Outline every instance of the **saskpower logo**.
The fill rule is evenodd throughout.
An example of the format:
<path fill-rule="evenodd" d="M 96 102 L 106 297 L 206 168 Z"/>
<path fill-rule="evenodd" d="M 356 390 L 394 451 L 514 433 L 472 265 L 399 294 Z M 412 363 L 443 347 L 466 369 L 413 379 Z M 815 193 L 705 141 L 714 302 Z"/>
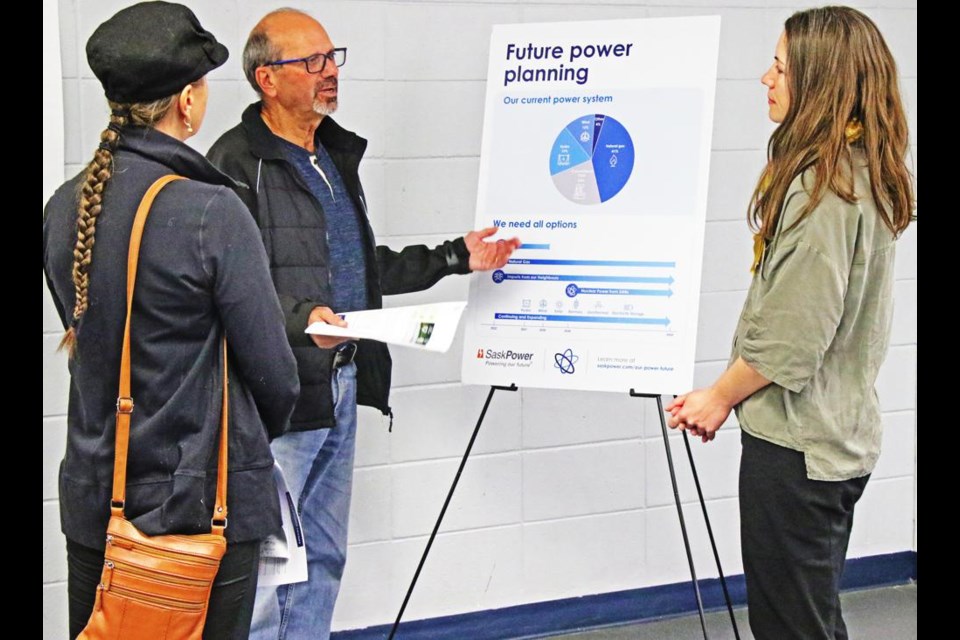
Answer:
<path fill-rule="evenodd" d="M 479 348 L 477 352 L 477 359 L 496 360 L 528 361 L 532 361 L 534 354 L 533 352 L 518 352 L 511 350 L 496 350 Z"/>

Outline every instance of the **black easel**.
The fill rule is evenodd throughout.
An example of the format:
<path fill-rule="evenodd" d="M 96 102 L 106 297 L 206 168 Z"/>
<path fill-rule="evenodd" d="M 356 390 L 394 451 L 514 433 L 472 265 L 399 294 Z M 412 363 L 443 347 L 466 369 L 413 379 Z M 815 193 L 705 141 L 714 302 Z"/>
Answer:
<path fill-rule="evenodd" d="M 631 388 L 629 396 L 640 398 L 652 398 L 656 399 L 665 449 L 677 511 L 697 604 L 699 617 L 704 638 L 708 638 L 702 599 L 696 572 L 678 488 L 676 474 L 669 442 L 665 414 L 661 394 L 645 394 L 637 393 Z M 691 450 L 688 435 L 684 429 L 683 437 L 707 530 L 716 563 L 721 584 L 736 640 L 740 640 L 738 629 L 724 574 L 720 562 L 719 555 Z"/>
<path fill-rule="evenodd" d="M 509 391 L 516 391 L 517 387 L 512 384 L 508 386 L 491 386 L 491 387 L 465 451 L 460 464 L 423 553 L 407 591 L 387 640 L 393 640 L 398 629 L 403 615 L 441 524 L 458 483 L 479 431 L 493 396 L 496 390 Z"/>
<path fill-rule="evenodd" d="M 477 422 L 438 517 L 389 634 L 388 640 L 394 639 L 406 608 L 461 476 L 495 391 L 517 391 L 516 385 L 491 387 Z M 657 402 L 665 448 L 680 524 L 694 589 L 704 638 L 708 638 L 704 614 L 703 604 L 696 573 L 678 489 L 661 396 L 649 394 L 640 394 L 631 389 L 630 397 L 655 398 Z M 731 601 L 722 569 L 713 533 L 692 455 L 687 434 L 684 431 L 683 436 L 716 563 L 736 639 L 740 639 Z"/>

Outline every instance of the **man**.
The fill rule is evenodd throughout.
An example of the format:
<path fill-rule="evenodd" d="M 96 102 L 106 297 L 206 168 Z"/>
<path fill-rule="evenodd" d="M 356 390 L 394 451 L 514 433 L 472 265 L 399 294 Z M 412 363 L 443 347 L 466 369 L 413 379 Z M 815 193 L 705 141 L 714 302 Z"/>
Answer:
<path fill-rule="evenodd" d="M 291 431 L 271 444 L 298 505 L 307 542 L 309 582 L 258 591 L 251 638 L 327 638 L 345 560 L 358 401 L 389 414 L 390 357 L 385 344 L 367 341 L 340 343 L 339 339 L 305 335 L 304 328 L 316 321 L 344 326 L 337 312 L 381 307 L 382 296 L 426 289 L 447 275 L 503 266 L 520 241 L 484 242 L 496 229 L 486 229 L 433 248 L 411 246 L 398 253 L 375 243 L 357 170 L 367 141 L 337 125 L 329 116 L 337 107 L 339 66 L 345 62 L 346 49 L 336 49 L 321 24 L 302 12 L 286 9 L 266 15 L 250 33 L 242 58 L 246 76 L 263 101 L 246 108 L 241 124 L 223 135 L 209 152 L 209 158 L 229 175 L 248 186 L 240 192 L 260 226 L 286 320 L 288 336 L 299 365 L 301 396 L 291 422 Z"/>

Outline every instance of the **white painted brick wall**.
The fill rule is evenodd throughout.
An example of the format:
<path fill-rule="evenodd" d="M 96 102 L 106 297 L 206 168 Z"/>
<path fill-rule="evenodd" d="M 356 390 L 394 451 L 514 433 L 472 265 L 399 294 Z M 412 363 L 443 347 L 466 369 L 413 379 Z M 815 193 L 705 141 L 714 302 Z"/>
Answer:
<path fill-rule="evenodd" d="M 641 508 L 644 504 L 644 446 L 639 440 L 625 440 L 607 443 L 578 445 L 553 449 L 529 450 L 524 452 L 523 481 L 524 521 L 533 521 Z M 631 420 L 632 416 L 625 414 L 623 419 Z"/>
<path fill-rule="evenodd" d="M 458 81 L 387 81 L 385 103 L 385 157 L 393 159 L 404 158 L 473 157 L 479 155 L 485 88 L 485 82 L 478 80 Z M 434 176 L 425 176 L 429 184 Z M 416 211 L 404 213 L 415 217 Z"/>
<path fill-rule="evenodd" d="M 391 405 L 396 415 L 393 432 L 390 437 L 391 462 L 402 463 L 440 459 L 449 459 L 462 455 L 489 390 L 478 386 L 444 385 L 431 387 L 409 387 L 396 390 L 391 396 Z M 473 448 L 473 455 L 518 451 L 521 447 L 522 406 L 520 393 L 499 393 L 490 406 L 483 426 Z"/>
<path fill-rule="evenodd" d="M 44 639 L 55 639 L 66 638 L 68 634 L 67 614 L 68 608 L 66 583 L 60 583 L 50 584 L 44 583 L 42 601 L 42 631 Z"/>
<path fill-rule="evenodd" d="M 542 389 L 527 389 L 522 391 L 523 405 L 523 445 L 526 450 L 636 438 L 642 436 L 643 414 L 637 414 L 642 405 L 639 401 L 620 394 L 600 394 L 578 391 L 561 394 Z"/>
<path fill-rule="evenodd" d="M 645 539 L 645 514 L 641 509 L 616 513 L 602 514 L 525 524 L 523 528 L 523 571 L 524 583 L 543 593 L 543 599 L 554 599 L 578 596 L 584 593 L 596 593 L 634 588 L 643 581 L 646 550 Z M 524 600 L 534 600 L 533 593 L 527 593 Z"/>
<path fill-rule="evenodd" d="M 738 291 L 728 291 L 716 293 L 707 292 L 701 293 L 696 354 L 697 361 L 710 360 L 726 360 L 729 356 L 732 338 L 743 303 L 746 297 L 746 289 Z M 726 247 L 711 247 L 705 246 L 705 252 L 718 251 L 726 251 Z M 738 261 L 742 264 L 743 256 L 738 256 Z M 747 254 L 748 263 L 751 254 Z"/>
<path fill-rule="evenodd" d="M 522 22 L 560 22 L 617 19 L 623 19 L 644 18 L 649 16 L 649 9 L 640 3 L 620 2 L 616 1 L 608 3 L 583 3 L 572 0 L 566 0 L 562 3 L 553 3 L 549 0 L 521 4 Z"/>
<path fill-rule="evenodd" d="M 414 228 L 424 233 L 447 234 L 462 234 L 464 230 L 472 228 L 477 191 L 478 158 L 395 160 L 388 160 L 385 169 L 386 190 L 390 197 L 385 208 L 396 213 L 385 220 L 384 233 L 391 235 L 404 235 Z M 433 181 L 422 180 L 422 176 L 433 176 Z"/>
<path fill-rule="evenodd" d="M 675 506 L 649 507 L 646 512 L 646 563 L 642 586 L 689 581 L 690 575 L 682 541 L 682 536 Z M 736 498 L 709 501 L 708 506 L 712 526 L 717 538 L 722 567 L 727 574 L 743 573 L 739 550 L 739 507 Z M 684 517 L 690 537 L 698 578 L 718 577 L 703 519 L 700 505 L 695 501 L 683 505 Z"/>
<path fill-rule="evenodd" d="M 386 133 L 388 124 L 389 105 L 385 98 L 389 95 L 390 86 L 382 81 L 368 80 L 357 80 L 352 82 L 343 82 L 340 100 L 342 105 L 364 105 L 354 113 L 348 113 L 344 107 L 344 117 L 338 118 L 338 122 L 342 121 L 343 126 L 360 132 L 368 141 L 367 153 L 371 159 L 384 157 L 388 137 Z M 244 100 L 240 103 L 245 107 L 250 101 L 251 89 L 244 83 Z"/>
<path fill-rule="evenodd" d="M 711 159 L 707 214 L 708 221 L 729 220 L 740 222 L 746 221 L 747 206 L 758 176 L 765 163 L 765 151 L 759 148 L 747 150 L 714 150 Z"/>
<path fill-rule="evenodd" d="M 345 584 L 363 585 L 363 588 L 343 589 L 337 603 L 337 621 L 340 628 L 356 628 L 392 622 L 399 608 L 416 565 L 417 559 L 401 562 L 396 552 L 398 543 L 387 541 L 367 544 L 354 544 L 351 548 L 343 580 Z"/>
<path fill-rule="evenodd" d="M 744 222 L 747 201 L 764 158 L 769 131 L 759 76 L 766 67 L 784 20 L 797 6 L 796 0 L 699 0 L 636 2 L 630 0 L 422 1 L 327 0 L 309 7 L 326 24 L 334 40 L 349 47 L 348 65 L 343 69 L 341 122 L 371 141 L 362 171 L 372 222 L 381 242 L 398 249 L 412 242 L 438 243 L 472 226 L 490 26 L 497 23 L 719 14 L 723 17 L 696 373 L 697 384 L 709 384 L 725 367 L 732 331 L 749 282 L 750 236 Z M 497 394 L 406 617 L 413 619 L 687 580 L 688 575 L 653 402 L 609 394 L 559 393 L 533 389 Z M 394 350 L 394 433 L 387 434 L 387 419 L 361 408 L 350 555 L 334 627 L 353 628 L 392 621 L 487 393 L 485 389 L 459 385 L 460 334 L 450 355 L 440 356 Z M 917 225 L 899 243 L 892 347 L 877 384 L 884 412 L 884 452 L 857 512 L 851 557 L 916 549 Z M 43 637 L 60 638 L 66 634 L 65 560 L 58 519 L 56 472 L 64 444 L 67 376 L 64 358 L 54 352 L 61 330 L 44 286 L 43 315 Z M 63 74 L 66 175 L 76 174 L 95 146 L 107 114 L 100 87 L 85 61 L 84 46 L 92 29 L 130 0 L 59 0 Z M 259 16 L 290 1 L 222 0 L 191 3 L 203 24 L 231 49 L 231 60 L 211 75 L 210 106 L 203 130 L 190 143 L 202 150 L 237 121 L 244 106 L 254 99 L 239 66 L 244 38 Z M 736 481 L 740 433 L 732 419 L 711 446 L 692 443 L 726 571 L 741 572 Z M 917 158 L 917 7 L 913 0 L 854 1 L 878 21 L 898 59 L 911 123 L 914 170 Z M 701 577 L 715 574 L 681 439 L 670 438 Z M 391 298 L 390 305 L 466 298 L 467 278 L 447 278 L 430 291 Z"/>
<path fill-rule="evenodd" d="M 480 530 L 451 533 L 438 536 L 408 609 L 411 619 L 453 614 L 467 610 L 480 610 L 502 607 L 533 600 L 523 580 L 523 525 L 517 525 Z M 394 605 L 390 611 L 384 611 L 388 620 L 394 617 L 426 542 L 426 537 L 395 542 L 397 576 L 397 589 L 393 597 Z"/>
<path fill-rule="evenodd" d="M 753 236 L 746 224 L 745 215 L 735 221 L 708 221 L 705 230 L 705 246 L 710 248 L 703 257 L 701 292 L 745 291 L 749 286 L 751 277 L 750 269 L 753 253 Z"/>
<path fill-rule="evenodd" d="M 871 481 L 857 506 L 855 519 L 850 544 L 853 556 L 865 556 L 902 551 L 907 548 L 904 543 L 913 536 L 914 526 L 910 518 L 903 517 L 907 511 L 906 507 L 914 498 L 914 479 L 908 476 Z"/>
<path fill-rule="evenodd" d="M 447 512 L 440 532 L 457 531 L 521 523 L 521 500 L 526 497 L 515 489 L 521 485 L 521 453 L 473 455 L 468 463 L 469 472 L 465 471 Z M 393 538 L 401 538 L 429 535 L 460 461 L 452 459 L 394 465 L 392 470 L 393 512 Z"/>
<path fill-rule="evenodd" d="M 393 435 L 387 432 L 388 419 L 380 414 L 380 412 L 368 407 L 359 407 L 358 418 L 358 426 L 355 463 L 355 467 L 367 467 L 388 464 L 390 460 L 390 439 Z"/>
<path fill-rule="evenodd" d="M 357 544 L 391 539 L 393 526 L 392 507 L 396 498 L 391 489 L 392 470 L 389 466 L 357 468 L 354 477 L 353 499 L 349 525 L 351 542 Z"/>
<path fill-rule="evenodd" d="M 690 438 L 691 448 L 706 500 L 736 498 L 740 452 L 740 431 L 734 424 L 721 429 L 711 446 L 698 446 L 698 439 Z M 645 447 L 646 459 L 646 507 L 674 505 L 674 498 L 661 438 L 648 440 Z M 678 488 L 683 501 L 692 502 L 697 500 L 696 490 L 689 467 L 686 451 L 681 435 L 670 436 L 672 457 L 678 474 Z"/>
<path fill-rule="evenodd" d="M 457 4 L 433 3 L 389 3 L 386 8 L 387 40 L 386 77 L 390 80 L 430 82 L 439 80 L 446 81 L 476 80 L 483 82 L 486 78 L 491 25 L 520 22 L 520 11 L 516 5 L 479 3 Z M 423 121 L 430 124 L 436 114 L 431 112 Z M 451 113 L 453 120 L 458 120 L 460 113 Z M 433 135 L 424 141 L 434 145 Z M 409 111 L 396 114 L 405 119 Z M 450 28 L 461 24 L 465 28 Z"/>

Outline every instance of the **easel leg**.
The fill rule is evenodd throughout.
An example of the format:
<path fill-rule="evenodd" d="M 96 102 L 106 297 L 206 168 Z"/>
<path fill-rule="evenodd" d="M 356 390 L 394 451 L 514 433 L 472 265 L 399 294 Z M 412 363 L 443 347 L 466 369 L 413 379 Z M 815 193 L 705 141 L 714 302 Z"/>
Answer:
<path fill-rule="evenodd" d="M 471 437 L 462 458 L 458 469 L 427 543 L 389 635 L 387 640 L 393 640 L 398 629 L 402 618 L 418 579 L 432 546 L 470 454 L 493 396 L 496 390 L 516 391 L 517 387 L 512 385 L 508 387 L 496 386 L 491 387 Z"/>
<path fill-rule="evenodd" d="M 710 520 L 708 514 L 696 467 L 694 462 L 687 432 L 684 429 L 683 434 L 684 442 L 693 477 L 697 491 L 713 553 L 718 571 L 722 589 L 736 640 L 740 640 L 737 623 L 734 613 L 731 599 L 722 567 Z"/>
<path fill-rule="evenodd" d="M 709 636 L 706 627 L 702 598 L 697 577 L 681 502 L 678 489 L 676 474 L 670 447 L 662 397 L 654 394 L 639 394 L 632 390 L 630 392 L 631 397 L 641 397 L 648 398 L 652 397 L 656 399 L 667 461 L 683 539 L 696 599 L 703 636 L 706 640 Z"/>

